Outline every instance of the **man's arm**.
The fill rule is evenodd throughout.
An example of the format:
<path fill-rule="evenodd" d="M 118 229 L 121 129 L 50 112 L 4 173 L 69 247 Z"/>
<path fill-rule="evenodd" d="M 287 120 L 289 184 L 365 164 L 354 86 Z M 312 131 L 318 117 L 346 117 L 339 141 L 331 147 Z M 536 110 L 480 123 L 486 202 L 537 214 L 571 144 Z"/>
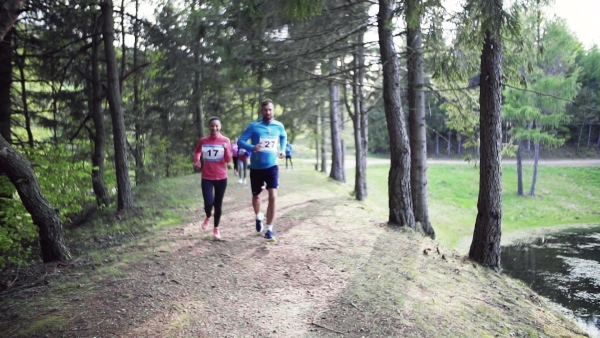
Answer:
<path fill-rule="evenodd" d="M 242 134 L 238 139 L 238 148 L 241 148 L 251 153 L 253 151 L 254 145 L 251 144 L 247 142 L 251 137 L 253 132 L 252 123 L 251 123 Z"/>
<path fill-rule="evenodd" d="M 279 157 L 281 158 L 285 157 L 285 148 L 287 144 L 287 134 L 285 130 L 285 128 L 282 123 L 281 126 L 282 131 L 280 135 L 280 148 Z"/>

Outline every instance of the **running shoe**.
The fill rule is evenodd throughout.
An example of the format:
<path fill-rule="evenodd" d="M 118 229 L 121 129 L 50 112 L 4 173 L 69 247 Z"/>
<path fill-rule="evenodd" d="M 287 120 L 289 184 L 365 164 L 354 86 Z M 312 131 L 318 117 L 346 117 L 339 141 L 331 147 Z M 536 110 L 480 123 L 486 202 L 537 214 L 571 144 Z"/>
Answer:
<path fill-rule="evenodd" d="M 214 228 L 213 232 L 213 236 L 214 240 L 221 240 L 221 238 L 219 228 Z"/>
<path fill-rule="evenodd" d="M 238 181 L 238 183 L 242 184 L 243 180 L 240 178 Z"/>
<path fill-rule="evenodd" d="M 206 217 L 201 226 L 202 230 L 207 230 L 210 222 L 210 218 Z"/>
<path fill-rule="evenodd" d="M 259 220 L 259 218 L 256 219 L 256 231 L 259 233 L 263 231 L 263 220 L 261 216 Z"/>
<path fill-rule="evenodd" d="M 247 184 L 246 179 L 243 179 L 243 184 L 246 185 Z"/>
<path fill-rule="evenodd" d="M 276 239 L 273 232 L 271 230 L 267 230 L 264 237 L 270 242 L 275 242 L 276 240 Z"/>

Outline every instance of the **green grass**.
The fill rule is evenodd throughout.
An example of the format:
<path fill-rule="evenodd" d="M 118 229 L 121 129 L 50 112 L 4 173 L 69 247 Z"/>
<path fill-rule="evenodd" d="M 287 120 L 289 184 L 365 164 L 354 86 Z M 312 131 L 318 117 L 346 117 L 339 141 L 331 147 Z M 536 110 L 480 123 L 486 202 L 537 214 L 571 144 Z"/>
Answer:
<path fill-rule="evenodd" d="M 574 224 L 600 224 L 600 167 L 539 167 L 535 196 L 522 197 L 517 195 L 517 183 L 516 165 L 504 165 L 503 170 L 503 234 L 519 231 Z M 463 252 L 469 249 L 464 247 L 465 240 L 470 238 L 475 223 L 479 184 L 479 168 L 467 165 L 453 165 L 431 164 L 428 171 L 428 187 L 429 215 L 439 241 L 445 245 Z M 387 178 L 389 167 L 385 165 L 368 167 L 369 199 L 376 199 L 377 204 L 387 205 Z M 527 195 L 531 183 L 532 167 L 524 167 L 523 177 L 524 181 L 524 191 Z"/>

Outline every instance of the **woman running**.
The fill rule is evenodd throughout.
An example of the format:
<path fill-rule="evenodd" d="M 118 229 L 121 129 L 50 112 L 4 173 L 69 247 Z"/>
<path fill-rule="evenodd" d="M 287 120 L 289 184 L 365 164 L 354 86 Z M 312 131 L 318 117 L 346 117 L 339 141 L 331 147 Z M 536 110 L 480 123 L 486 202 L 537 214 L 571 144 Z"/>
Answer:
<path fill-rule="evenodd" d="M 201 226 L 202 230 L 207 230 L 214 210 L 214 225 L 213 236 L 216 241 L 221 239 L 219 228 L 219 224 L 222 211 L 222 204 L 227 184 L 227 165 L 232 159 L 230 139 L 220 134 L 221 124 L 219 117 L 212 117 L 209 119 L 210 135 L 200 139 L 195 150 L 194 157 L 194 165 L 197 171 L 201 171 L 201 185 L 206 217 Z"/>

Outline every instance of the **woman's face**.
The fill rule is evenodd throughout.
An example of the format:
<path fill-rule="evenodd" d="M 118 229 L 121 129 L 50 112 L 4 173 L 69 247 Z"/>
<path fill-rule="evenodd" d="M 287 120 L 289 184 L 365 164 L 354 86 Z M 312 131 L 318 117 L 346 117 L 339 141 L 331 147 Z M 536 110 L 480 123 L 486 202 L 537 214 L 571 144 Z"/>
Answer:
<path fill-rule="evenodd" d="M 219 134 L 221 129 L 221 124 L 219 120 L 212 120 L 209 125 L 210 129 L 211 136 L 215 136 Z"/>

